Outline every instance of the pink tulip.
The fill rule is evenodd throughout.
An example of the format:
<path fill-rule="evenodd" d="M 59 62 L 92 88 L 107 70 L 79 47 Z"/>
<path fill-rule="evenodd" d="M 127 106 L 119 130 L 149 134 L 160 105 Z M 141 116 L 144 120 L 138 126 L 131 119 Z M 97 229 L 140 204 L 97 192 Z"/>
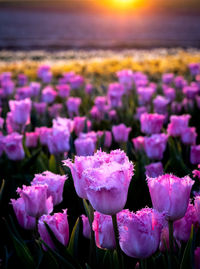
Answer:
<path fill-rule="evenodd" d="M 69 80 L 70 85 L 72 89 L 78 89 L 83 86 L 84 82 L 84 78 L 82 76 L 78 75 L 73 75 L 75 76 L 72 76 Z"/>
<path fill-rule="evenodd" d="M 132 139 L 133 144 L 136 151 L 139 151 L 144 150 L 144 144 L 145 146 L 144 142 L 145 138 L 143 136 L 139 136 L 137 137 Z"/>
<path fill-rule="evenodd" d="M 200 225 L 200 195 L 198 195 L 195 197 L 195 201 L 194 203 L 197 219 L 197 220 L 199 223 Z"/>
<path fill-rule="evenodd" d="M 53 204 L 56 205 L 62 202 L 63 198 L 63 190 L 65 182 L 67 179 L 67 178 L 64 174 L 63 176 L 55 174 L 49 171 L 46 171 L 41 174 L 35 174 L 35 176 L 32 182 L 31 183 L 32 186 L 37 185 L 42 185 L 47 184 L 48 188 L 47 189 L 47 197 L 52 196 Z"/>
<path fill-rule="evenodd" d="M 126 127 L 123 123 L 112 127 L 112 131 L 114 138 L 114 140 L 118 143 L 126 142 L 128 141 L 128 137 L 131 130 L 131 128 L 130 127 Z"/>
<path fill-rule="evenodd" d="M 167 114 L 167 109 L 169 102 L 169 100 L 167 98 L 160 95 L 157 95 L 155 99 L 153 101 L 154 108 L 154 112 L 160 114 Z"/>
<path fill-rule="evenodd" d="M 94 101 L 95 105 L 100 112 L 105 112 L 107 109 L 107 97 L 105 96 L 97 96 Z"/>
<path fill-rule="evenodd" d="M 197 95 L 199 91 L 199 90 L 197 85 L 189 85 L 191 86 L 186 86 L 183 88 L 183 92 L 185 96 L 189 99 L 194 99 Z"/>
<path fill-rule="evenodd" d="M 45 185 L 41 185 L 27 186 L 23 185 L 22 189 L 18 187 L 17 191 L 20 196 L 24 201 L 25 206 L 25 210 L 28 215 L 34 217 L 39 217 L 43 215 L 44 214 L 48 214 L 52 212 L 53 208 L 52 198 L 50 195 L 49 199 L 47 195 L 48 186 L 46 183 Z"/>
<path fill-rule="evenodd" d="M 25 137 L 26 135 L 26 140 L 25 144 L 26 142 L 26 147 L 30 148 L 30 147 L 32 148 L 37 147 L 39 135 L 37 132 L 26 132 Z"/>
<path fill-rule="evenodd" d="M 171 174 L 160 175 L 158 178 L 147 178 L 147 180 L 152 202 L 155 209 L 166 214 L 166 219 L 172 221 L 177 220 L 183 218 L 185 214 L 188 207 L 190 194 L 192 186 L 195 182 L 188 176 L 183 177 L 185 178 L 180 178 L 175 176 Z"/>
<path fill-rule="evenodd" d="M 104 214 L 113 214 L 123 209 L 125 203 L 127 198 L 128 187 L 133 174 L 133 165 L 129 162 L 127 157 L 124 152 L 119 150 L 114 150 L 109 154 L 104 152 L 98 151 L 92 156 L 79 156 L 81 157 L 76 156 L 74 163 L 68 160 L 64 161 L 64 164 L 70 168 L 74 182 L 74 185 L 77 193 L 80 197 L 85 199 L 89 199 L 91 204 L 93 205 L 96 210 Z M 100 181 L 97 180 L 101 177 Z M 95 179 L 93 175 L 93 174 L 95 174 Z M 96 207 L 97 204 L 98 210 Z"/>
<path fill-rule="evenodd" d="M 86 134 L 84 138 L 82 134 L 82 137 L 80 137 L 76 139 L 75 138 L 74 145 L 75 143 L 76 154 L 79 156 L 89 156 L 94 154 L 95 148 L 95 144 L 92 138 L 88 137 L 87 136 Z"/>
<path fill-rule="evenodd" d="M 90 239 L 91 237 L 91 229 L 90 224 L 88 219 L 89 218 L 84 215 L 81 215 L 83 226 L 83 236 L 86 238 Z"/>
<path fill-rule="evenodd" d="M 175 221 L 173 226 L 174 228 L 174 236 L 177 240 L 181 241 L 185 241 L 185 242 L 189 240 L 191 232 L 191 227 L 197 223 L 197 217 L 195 208 L 190 202 L 187 209 L 187 210 L 183 218 L 179 219 L 180 220 Z"/>
<path fill-rule="evenodd" d="M 97 247 L 102 248 L 110 249 L 114 249 L 116 246 L 115 236 L 113 227 L 112 218 L 112 217 L 108 215 L 104 215 L 98 212 L 95 212 L 94 215 L 94 220 L 92 226 L 93 230 L 95 234 L 95 239 Z"/>
<path fill-rule="evenodd" d="M 57 92 L 50 86 L 46 86 L 42 91 L 42 101 L 48 104 L 50 104 L 54 102 L 57 95 Z"/>
<path fill-rule="evenodd" d="M 30 120 L 31 104 L 31 100 L 29 99 L 24 99 L 26 100 L 17 101 L 11 100 L 9 101 L 9 105 L 11 112 L 13 116 L 13 121 L 18 124 L 20 125 L 24 125 L 28 123 Z"/>
<path fill-rule="evenodd" d="M 66 130 L 67 132 L 67 129 L 70 134 L 74 129 L 74 121 L 70 119 L 66 118 L 58 117 L 55 119 L 53 119 L 53 128 L 58 128 L 62 127 L 62 128 L 66 129 Z"/>
<path fill-rule="evenodd" d="M 31 90 L 31 96 L 36 97 L 39 95 L 41 87 L 41 84 L 38 82 L 31 82 L 29 86 Z"/>
<path fill-rule="evenodd" d="M 52 131 L 52 128 L 48 128 L 48 127 L 43 126 L 41 127 L 36 127 L 35 129 L 35 133 L 36 131 L 39 135 L 39 137 L 41 145 L 47 145 L 47 140 L 49 135 Z"/>
<path fill-rule="evenodd" d="M 87 197 L 94 209 L 103 214 L 108 215 L 113 215 L 120 211 L 124 208 L 127 198 L 128 190 L 129 186 L 133 173 L 133 165 L 128 160 L 124 152 L 119 150 L 115 151 L 111 151 L 110 155 L 100 151 L 97 151 L 93 158 L 96 159 L 97 165 L 89 167 L 83 171 L 83 176 L 85 180 L 86 184 L 86 191 Z M 98 161 L 101 160 L 101 162 Z"/>
<path fill-rule="evenodd" d="M 144 113 L 148 113 L 148 108 L 145 106 L 140 106 L 142 107 L 137 107 L 136 109 L 136 113 L 134 117 L 136 118 L 134 119 L 140 120 L 142 114 Z"/>
<path fill-rule="evenodd" d="M 184 115 L 178 116 L 172 115 L 170 118 L 170 123 L 168 124 L 167 133 L 171 136 L 180 136 L 185 129 L 186 128 L 188 127 L 189 119 L 192 117 L 189 115 Z"/>
<path fill-rule="evenodd" d="M 191 75 L 194 76 L 195 76 L 200 73 L 200 63 L 191 63 L 188 65 Z"/>
<path fill-rule="evenodd" d="M 69 139 L 70 141 L 70 134 L 68 129 L 61 126 L 57 126 L 52 128 L 51 132 L 49 132 L 47 139 L 47 143 L 49 151 L 52 154 L 56 154 L 54 155 L 60 154 L 66 152 L 68 152 L 70 148 Z"/>
<path fill-rule="evenodd" d="M 79 113 L 79 108 L 81 103 L 81 99 L 78 97 L 69 97 L 66 103 L 66 104 L 68 111 L 69 115 L 71 118 L 75 115 L 77 116 Z"/>
<path fill-rule="evenodd" d="M 54 103 L 52 106 L 48 107 L 48 110 L 50 117 L 55 118 L 59 117 L 61 113 L 63 105 L 62 107 L 62 104 L 58 103 Z"/>
<path fill-rule="evenodd" d="M 93 89 L 93 85 L 88 83 L 87 85 L 86 83 L 85 89 L 85 93 L 89 95 L 90 94 L 92 93 Z"/>
<path fill-rule="evenodd" d="M 134 80 L 133 71 L 131 70 L 125 69 L 120 71 L 119 71 L 116 73 L 120 83 L 121 84 L 123 85 L 126 91 L 132 90 L 131 89 L 133 86 Z"/>
<path fill-rule="evenodd" d="M 196 140 L 197 136 L 196 129 L 195 127 L 187 127 L 189 128 L 185 128 L 181 135 L 181 140 L 183 144 L 190 145 L 194 145 L 196 144 Z"/>
<path fill-rule="evenodd" d="M 90 130 L 91 128 L 91 121 L 87 120 L 87 118 L 85 117 L 74 117 L 74 130 L 76 135 L 78 136 L 80 133 L 84 131 L 85 125 L 86 123 L 87 130 Z"/>
<path fill-rule="evenodd" d="M 69 85 L 65 84 L 63 85 L 57 85 L 56 87 L 58 91 L 58 95 L 62 98 L 66 98 L 69 97 L 70 93 L 70 89 L 71 90 Z"/>
<path fill-rule="evenodd" d="M 146 175 L 147 177 L 151 177 L 154 178 L 159 176 L 163 174 L 164 173 L 163 166 L 161 162 L 156 162 L 158 163 L 152 163 L 146 166 L 145 167 L 146 171 Z"/>
<path fill-rule="evenodd" d="M 177 76 L 174 80 L 174 81 L 176 88 L 181 89 L 185 86 L 187 85 L 187 81 L 185 80 L 183 76 Z"/>
<path fill-rule="evenodd" d="M 31 230 L 35 228 L 36 224 L 36 220 L 35 218 L 28 215 L 25 209 L 25 204 L 23 199 L 21 198 L 16 199 L 18 200 L 11 199 L 11 203 L 13 207 L 14 211 L 18 221 L 19 225 L 25 229 Z"/>
<path fill-rule="evenodd" d="M 200 163 L 200 145 L 195 145 L 197 146 L 191 146 L 190 155 L 190 162 L 195 165 Z"/>
<path fill-rule="evenodd" d="M 162 75 L 162 81 L 164 84 L 168 84 L 167 85 L 172 83 L 174 78 L 174 74 L 172 73 L 166 73 Z"/>
<path fill-rule="evenodd" d="M 106 131 L 102 132 L 104 131 L 99 131 L 98 130 L 97 135 L 101 140 L 102 136 L 104 136 L 104 146 L 108 148 L 111 146 L 112 142 L 112 134 L 110 131 Z"/>
<path fill-rule="evenodd" d="M 120 107 L 122 106 L 122 100 L 121 100 L 124 93 L 124 88 L 121 84 L 117 83 L 112 83 L 109 85 L 108 92 L 108 101 L 109 105 L 113 108 Z"/>
<path fill-rule="evenodd" d="M 155 92 L 156 92 L 155 88 L 151 87 L 139 87 L 137 90 L 137 91 L 139 98 L 139 104 L 143 106 L 144 105 L 146 105 L 150 103 Z"/>
<path fill-rule="evenodd" d="M 16 161 L 24 159 L 25 155 L 24 148 L 23 150 L 22 140 L 23 136 L 17 133 L 12 133 L 12 134 L 5 136 L 3 142 L 4 146 L 4 150 L 7 156 L 10 160 Z"/>
<path fill-rule="evenodd" d="M 165 117 L 166 116 L 155 113 L 153 114 L 143 113 L 140 118 L 141 128 L 141 130 L 143 133 L 150 134 L 160 133 L 163 126 L 164 121 Z"/>
<path fill-rule="evenodd" d="M 176 93 L 174 88 L 171 88 L 167 87 L 163 89 L 164 94 L 165 96 L 169 101 L 170 102 L 174 101 L 176 97 Z"/>
<path fill-rule="evenodd" d="M 41 103 L 34 102 L 33 105 L 38 115 L 43 115 L 45 113 L 47 106 L 47 104 L 43 102 L 39 102 Z"/>
<path fill-rule="evenodd" d="M 155 253 L 158 248 L 160 240 L 160 236 L 163 224 L 163 216 L 155 210 L 149 208 L 145 208 L 135 213 L 130 212 L 127 216 L 124 214 L 124 224 L 119 226 L 120 242 L 120 246 L 123 252 L 127 255 L 131 257 L 136 258 L 143 259 L 148 257 Z"/>
<path fill-rule="evenodd" d="M 163 133 L 164 134 L 155 134 L 150 137 L 145 137 L 144 139 L 145 151 L 148 157 L 148 158 L 156 160 L 162 160 L 164 152 L 165 151 L 168 138 L 168 136 L 167 135 Z"/>
<path fill-rule="evenodd" d="M 63 210 L 63 213 L 56 213 L 53 215 L 44 215 L 39 219 L 38 224 L 38 230 L 42 240 L 47 244 L 50 248 L 55 249 L 55 246 L 52 239 L 47 230 L 45 224 L 46 223 L 52 231 L 57 239 L 62 245 L 67 246 L 69 239 L 69 227 L 67 215 L 67 210 Z M 45 246 L 43 246 L 45 250 L 47 250 Z"/>

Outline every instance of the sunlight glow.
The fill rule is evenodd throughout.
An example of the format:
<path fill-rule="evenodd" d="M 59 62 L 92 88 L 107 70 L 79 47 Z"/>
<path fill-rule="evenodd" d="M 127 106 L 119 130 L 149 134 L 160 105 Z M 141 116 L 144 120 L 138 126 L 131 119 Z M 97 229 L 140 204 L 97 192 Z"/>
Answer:
<path fill-rule="evenodd" d="M 137 7 L 142 5 L 140 4 L 144 1 L 142 0 L 110 0 L 112 1 L 111 5 L 115 8 L 120 9 L 138 8 Z"/>

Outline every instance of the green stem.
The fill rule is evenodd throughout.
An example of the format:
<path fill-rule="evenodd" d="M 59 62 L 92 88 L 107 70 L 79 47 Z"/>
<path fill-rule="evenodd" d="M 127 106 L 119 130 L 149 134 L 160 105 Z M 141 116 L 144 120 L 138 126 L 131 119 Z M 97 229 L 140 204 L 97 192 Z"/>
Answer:
<path fill-rule="evenodd" d="M 168 222 L 169 232 L 169 242 L 170 250 L 169 269 L 172 269 L 173 267 L 173 246 L 174 248 L 173 239 L 173 221 L 169 220 Z"/>
<path fill-rule="evenodd" d="M 89 217 L 88 215 L 91 231 L 91 238 L 90 242 L 89 259 L 89 263 L 92 267 L 93 268 L 97 267 L 96 266 L 96 248 L 95 237 L 94 232 L 92 228 L 92 223 L 94 219 L 94 211 L 93 207 L 89 204 L 88 206 L 89 208 Z"/>
<path fill-rule="evenodd" d="M 117 218 L 116 214 L 114 215 L 112 215 L 112 221 L 114 230 L 116 245 L 116 249 L 119 262 L 119 268 L 123 268 L 122 269 L 124 268 L 123 263 L 123 258 L 120 247 L 119 242 L 119 232 L 117 222 Z"/>

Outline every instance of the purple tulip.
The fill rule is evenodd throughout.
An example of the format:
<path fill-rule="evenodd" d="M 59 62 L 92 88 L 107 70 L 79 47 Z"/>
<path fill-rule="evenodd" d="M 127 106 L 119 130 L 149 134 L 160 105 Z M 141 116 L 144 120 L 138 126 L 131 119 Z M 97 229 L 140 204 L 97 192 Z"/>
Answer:
<path fill-rule="evenodd" d="M 191 164 L 195 165 L 200 163 L 200 145 L 195 145 L 197 146 L 191 146 L 190 155 L 190 160 Z"/>
<path fill-rule="evenodd" d="M 174 228 L 174 236 L 177 240 L 186 242 L 187 241 L 189 240 L 191 232 L 191 227 L 197 223 L 197 217 L 196 213 L 195 208 L 190 202 L 187 209 L 187 210 L 183 218 L 179 219 L 180 220 L 175 221 L 173 226 Z"/>
<path fill-rule="evenodd" d="M 148 257 L 155 253 L 158 248 L 160 240 L 160 236 L 163 225 L 163 217 L 160 213 L 155 210 L 149 208 L 145 208 L 135 213 L 131 212 L 126 216 L 124 213 L 124 225 L 119 225 L 120 242 L 120 246 L 123 252 L 127 255 L 131 257 L 139 259 L 143 259 Z"/>
<path fill-rule="evenodd" d="M 144 133 L 149 134 L 153 134 L 160 133 L 163 126 L 164 121 L 165 117 L 166 116 L 158 114 L 154 113 L 154 114 L 143 113 L 140 118 L 141 127 L 141 131 Z"/>
<path fill-rule="evenodd" d="M 63 198 L 63 192 L 64 184 L 67 179 L 67 178 L 64 174 L 63 176 L 55 174 L 49 171 L 46 171 L 41 174 L 35 174 L 35 176 L 31 183 L 32 186 L 37 185 L 42 185 L 47 184 L 48 187 L 47 192 L 47 197 L 52 196 L 53 204 L 56 205 L 62 202 Z"/>
<path fill-rule="evenodd" d="M 172 221 L 177 220 L 183 218 L 185 214 L 188 207 L 190 194 L 192 186 L 195 182 L 188 176 L 183 177 L 185 178 L 180 178 L 175 176 L 171 174 L 166 174 L 160 176 L 156 178 L 147 178 L 148 185 L 151 198 L 154 208 L 160 212 L 163 212 L 165 215 L 167 220 L 171 220 Z"/>
<path fill-rule="evenodd" d="M 31 103 L 31 100 L 27 98 L 27 99 L 22 100 L 20 101 L 10 100 L 9 102 L 9 106 L 12 114 L 12 118 L 15 123 L 21 125 L 25 125 L 30 122 Z"/>
<path fill-rule="evenodd" d="M 39 135 L 38 132 L 26 132 L 25 137 L 26 135 L 26 140 L 25 144 L 26 142 L 26 147 L 31 148 L 33 148 L 37 147 Z"/>
<path fill-rule="evenodd" d="M 144 139 L 145 151 L 147 155 L 150 159 L 158 160 L 162 160 L 164 152 L 165 151 L 168 138 L 169 137 L 165 134 L 163 133 L 161 134 L 155 134 L 149 137 L 145 137 Z"/>
<path fill-rule="evenodd" d="M 17 191 L 21 198 L 24 200 L 26 214 L 33 217 L 39 217 L 43 215 L 44 214 L 48 214 L 52 212 L 53 208 L 52 198 L 50 195 L 48 198 L 47 193 L 48 186 L 46 183 L 45 185 L 41 185 L 27 186 L 23 185 L 22 189 L 18 187 Z"/>
<path fill-rule="evenodd" d="M 112 127 L 112 131 L 114 138 L 114 140 L 118 143 L 126 142 L 128 141 L 128 137 L 131 130 L 131 127 L 126 127 L 123 123 Z"/>
<path fill-rule="evenodd" d="M 78 116 L 79 112 L 79 108 L 81 103 L 81 99 L 78 97 L 69 97 L 66 103 L 69 115 L 71 118 L 75 115 Z"/>
<path fill-rule="evenodd" d="M 170 118 L 170 123 L 168 125 L 167 131 L 168 135 L 173 136 L 181 136 L 182 132 L 188 127 L 189 120 L 191 117 L 192 116 L 185 114 L 187 115 L 175 116 L 177 115 L 172 115 Z"/>
<path fill-rule="evenodd" d="M 190 145 L 194 145 L 196 144 L 196 140 L 197 136 L 196 129 L 195 127 L 187 127 L 189 128 L 185 128 L 181 135 L 181 140 L 183 144 Z"/>
<path fill-rule="evenodd" d="M 11 203 L 13 207 L 14 211 L 18 221 L 19 225 L 25 229 L 31 230 L 35 228 L 36 224 L 36 220 L 35 218 L 28 215 L 25 209 L 25 204 L 23 199 L 21 198 L 16 199 L 18 200 L 11 199 Z"/>
<path fill-rule="evenodd" d="M 12 133 L 12 134 L 5 136 L 3 140 L 4 148 L 4 150 L 8 158 L 9 159 L 15 161 L 21 160 L 24 159 L 25 155 L 24 148 L 23 150 L 22 140 L 23 136 L 18 133 Z"/>
<path fill-rule="evenodd" d="M 57 92 L 50 86 L 46 86 L 42 91 L 42 102 L 44 102 L 48 104 L 50 104 L 54 102 L 57 95 Z"/>
<path fill-rule="evenodd" d="M 83 226 L 83 236 L 88 239 L 92 238 L 91 237 L 91 229 L 88 217 L 84 216 L 86 215 L 81 215 Z"/>
<path fill-rule="evenodd" d="M 163 175 L 164 172 L 162 163 L 160 162 L 156 162 L 158 163 L 152 163 L 146 166 L 145 167 L 146 171 L 146 175 L 147 177 L 151 177 L 153 178 L 157 177 L 161 175 Z"/>
<path fill-rule="evenodd" d="M 67 215 L 67 210 L 63 210 L 63 213 L 56 213 L 53 215 L 44 215 L 39 219 L 38 224 L 38 230 L 42 240 L 47 244 L 50 248 L 55 249 L 55 246 L 46 228 L 45 223 L 47 224 L 52 231 L 59 242 L 65 246 L 67 246 L 69 239 L 69 227 Z M 47 250 L 45 246 L 42 247 L 46 250 Z"/>

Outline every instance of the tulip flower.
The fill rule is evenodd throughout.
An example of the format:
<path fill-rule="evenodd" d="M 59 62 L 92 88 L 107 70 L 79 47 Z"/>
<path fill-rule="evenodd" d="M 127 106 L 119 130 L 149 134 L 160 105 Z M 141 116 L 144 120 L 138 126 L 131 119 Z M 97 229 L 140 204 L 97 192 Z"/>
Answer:
<path fill-rule="evenodd" d="M 150 256 L 155 253 L 158 248 L 160 240 L 160 236 L 164 221 L 163 222 L 163 217 L 160 213 L 155 210 L 149 208 L 145 208 L 135 213 L 131 212 L 127 215 L 127 217 L 125 213 L 124 216 L 123 225 L 119 225 L 120 242 L 120 246 L 123 252 L 127 255 L 134 258 L 144 259 Z"/>
<path fill-rule="evenodd" d="M 44 215 L 39 219 L 38 224 L 38 230 L 42 240 L 47 244 L 50 248 L 55 249 L 55 245 L 54 245 L 53 241 L 50 236 L 45 225 L 45 223 L 47 224 L 54 234 L 57 239 L 63 246 L 67 246 L 69 239 L 69 227 L 67 215 L 67 210 L 63 210 L 63 213 L 56 213 L 53 215 Z M 46 247 L 44 246 L 43 247 L 46 251 Z"/>
<path fill-rule="evenodd" d="M 188 207 L 191 189 L 194 182 L 188 175 L 182 178 L 177 177 L 171 174 L 166 174 L 160 176 L 156 178 L 147 178 L 147 180 L 152 202 L 155 209 L 166 214 L 166 219 L 172 221 L 177 220 L 183 218 L 185 214 Z"/>

